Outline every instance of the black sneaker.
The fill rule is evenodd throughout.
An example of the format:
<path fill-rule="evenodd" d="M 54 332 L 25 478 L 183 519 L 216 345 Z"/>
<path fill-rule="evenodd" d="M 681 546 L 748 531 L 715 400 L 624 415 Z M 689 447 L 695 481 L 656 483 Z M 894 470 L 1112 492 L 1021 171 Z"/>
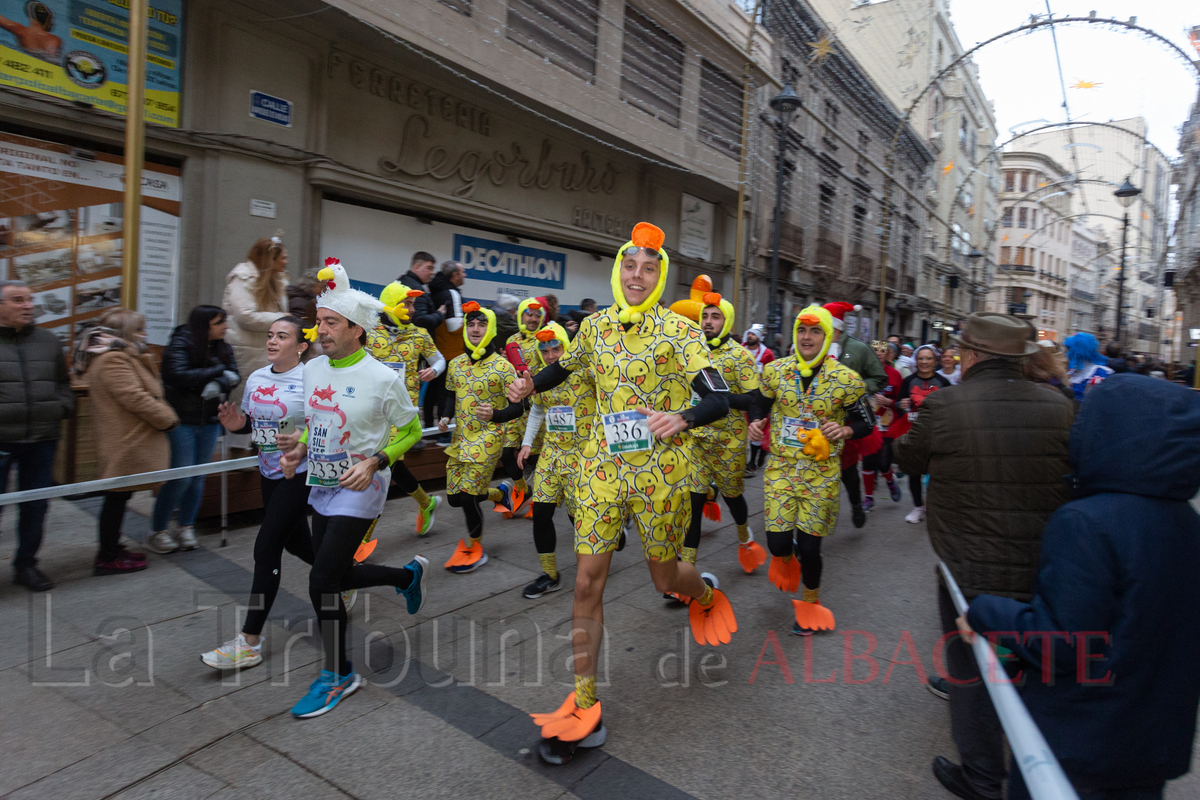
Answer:
<path fill-rule="evenodd" d="M 556 578 L 552 578 L 547 574 L 543 573 L 524 589 L 524 597 L 530 599 L 536 599 L 549 592 L 554 592 L 561 589 L 561 575 Z"/>
<path fill-rule="evenodd" d="M 51 590 L 54 586 L 51 580 L 43 573 L 34 566 L 27 566 L 15 569 L 13 583 L 17 585 L 26 587 L 31 592 L 43 592 Z"/>
<path fill-rule="evenodd" d="M 601 718 L 592 733 L 583 739 L 578 741 L 565 742 L 557 738 L 543 738 L 538 748 L 539 756 L 546 762 L 553 765 L 562 765 L 570 762 L 577 748 L 594 748 L 605 744 L 607 733 Z"/>
<path fill-rule="evenodd" d="M 855 528 L 862 528 L 866 522 L 866 512 L 862 504 L 852 504 L 852 521 Z"/>
<path fill-rule="evenodd" d="M 936 696 L 944 700 L 949 700 L 949 683 L 946 678 L 939 676 L 934 676 L 929 678 L 926 684 L 927 690 Z"/>

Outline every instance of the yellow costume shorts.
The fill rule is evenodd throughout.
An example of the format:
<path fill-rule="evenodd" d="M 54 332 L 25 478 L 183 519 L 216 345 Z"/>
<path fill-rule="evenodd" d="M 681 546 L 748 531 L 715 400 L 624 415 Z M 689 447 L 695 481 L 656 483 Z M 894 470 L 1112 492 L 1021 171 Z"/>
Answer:
<path fill-rule="evenodd" d="M 820 463 L 805 459 L 798 462 L 789 462 L 773 454 L 769 457 L 764 475 L 765 503 L 764 523 L 767 531 L 789 531 L 796 529 L 811 535 L 826 536 L 833 532 L 837 521 L 840 499 L 840 474 L 839 463 L 836 457 Z"/>
<path fill-rule="evenodd" d="M 690 490 L 699 493 L 706 493 L 714 484 L 720 493 L 727 497 L 736 497 L 744 494 L 744 476 L 747 446 L 745 438 L 738 439 L 722 430 L 717 438 L 693 438 Z"/>
<path fill-rule="evenodd" d="M 576 452 L 567 452 L 555 447 L 546 447 L 539 456 L 533 482 L 532 503 L 549 503 L 560 506 L 565 506 L 569 515 L 575 516 L 576 494 L 575 487 L 580 481 L 580 455 Z"/>
<path fill-rule="evenodd" d="M 577 480 L 575 550 L 577 554 L 602 554 L 616 550 L 625 518 L 632 517 L 638 529 L 646 560 L 661 561 L 677 558 L 691 515 L 687 476 L 689 471 L 682 441 L 668 447 L 658 443 L 652 451 L 615 456 L 603 453 L 593 458 L 583 458 Z"/>
<path fill-rule="evenodd" d="M 501 455 L 497 454 L 482 462 L 475 461 L 469 462 L 452 457 L 447 462 L 446 467 L 447 495 L 463 492 L 472 495 L 486 495 Z"/>

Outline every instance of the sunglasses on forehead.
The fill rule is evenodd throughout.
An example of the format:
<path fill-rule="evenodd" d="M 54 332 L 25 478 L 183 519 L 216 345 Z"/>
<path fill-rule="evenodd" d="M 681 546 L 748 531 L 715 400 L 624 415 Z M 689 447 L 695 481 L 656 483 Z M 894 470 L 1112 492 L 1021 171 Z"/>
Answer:
<path fill-rule="evenodd" d="M 657 250 L 652 248 L 646 247 L 631 246 L 624 249 L 621 253 L 622 258 L 635 256 L 641 253 L 657 260 L 661 261 L 663 255 Z"/>

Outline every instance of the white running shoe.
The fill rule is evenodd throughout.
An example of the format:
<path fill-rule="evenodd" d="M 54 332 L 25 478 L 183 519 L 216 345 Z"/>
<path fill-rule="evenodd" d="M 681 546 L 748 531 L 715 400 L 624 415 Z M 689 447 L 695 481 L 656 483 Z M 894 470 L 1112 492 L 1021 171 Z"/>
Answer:
<path fill-rule="evenodd" d="M 348 614 L 351 611 L 357 601 L 358 591 L 357 589 L 353 589 L 342 592 L 342 599 Z"/>
<path fill-rule="evenodd" d="M 263 660 L 261 655 L 262 641 L 256 646 L 249 646 L 241 632 L 236 637 L 214 650 L 202 654 L 201 659 L 204 664 L 217 670 L 249 668 L 260 664 Z"/>
<path fill-rule="evenodd" d="M 189 551 L 197 549 L 199 545 L 198 540 L 195 533 L 194 526 L 180 526 L 178 533 L 178 543 L 180 550 Z"/>
<path fill-rule="evenodd" d="M 151 534 L 144 542 L 144 547 L 152 552 L 160 554 L 168 554 L 174 552 L 179 549 L 179 545 L 168 531 L 159 531 Z"/>
<path fill-rule="evenodd" d="M 916 524 L 925 520 L 925 508 L 921 506 L 919 507 L 914 507 L 905 518 L 906 522 Z"/>
<path fill-rule="evenodd" d="M 719 581 L 715 575 L 709 572 L 701 573 L 701 578 L 713 588 L 714 590 L 719 589 Z"/>

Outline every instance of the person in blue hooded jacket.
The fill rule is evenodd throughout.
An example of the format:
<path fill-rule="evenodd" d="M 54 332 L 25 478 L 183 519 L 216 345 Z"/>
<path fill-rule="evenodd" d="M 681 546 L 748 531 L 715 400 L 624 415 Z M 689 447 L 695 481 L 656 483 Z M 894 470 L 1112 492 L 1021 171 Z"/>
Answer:
<path fill-rule="evenodd" d="M 1023 700 L 1083 800 L 1145 800 L 1162 797 L 1164 783 L 1189 771 L 1200 693 L 1200 582 L 1195 577 L 1200 558 L 1200 516 L 1188 501 L 1200 490 L 1200 394 L 1168 382 L 1124 373 L 1094 386 L 1081 406 L 1070 436 L 1071 479 L 1077 498 L 1056 510 L 1044 529 L 1035 595 L 1029 604 L 991 595 L 975 596 L 959 629 L 992 634 L 998 644 L 1013 649 L 1024 671 Z M 1009 800 L 1030 797 L 1014 761 L 1009 776 Z"/>
<path fill-rule="evenodd" d="M 1091 333 L 1080 332 L 1064 339 L 1063 343 L 1067 351 L 1069 385 L 1077 401 L 1082 401 L 1085 394 L 1089 389 L 1114 373 L 1107 358 L 1100 353 L 1098 341 Z"/>

